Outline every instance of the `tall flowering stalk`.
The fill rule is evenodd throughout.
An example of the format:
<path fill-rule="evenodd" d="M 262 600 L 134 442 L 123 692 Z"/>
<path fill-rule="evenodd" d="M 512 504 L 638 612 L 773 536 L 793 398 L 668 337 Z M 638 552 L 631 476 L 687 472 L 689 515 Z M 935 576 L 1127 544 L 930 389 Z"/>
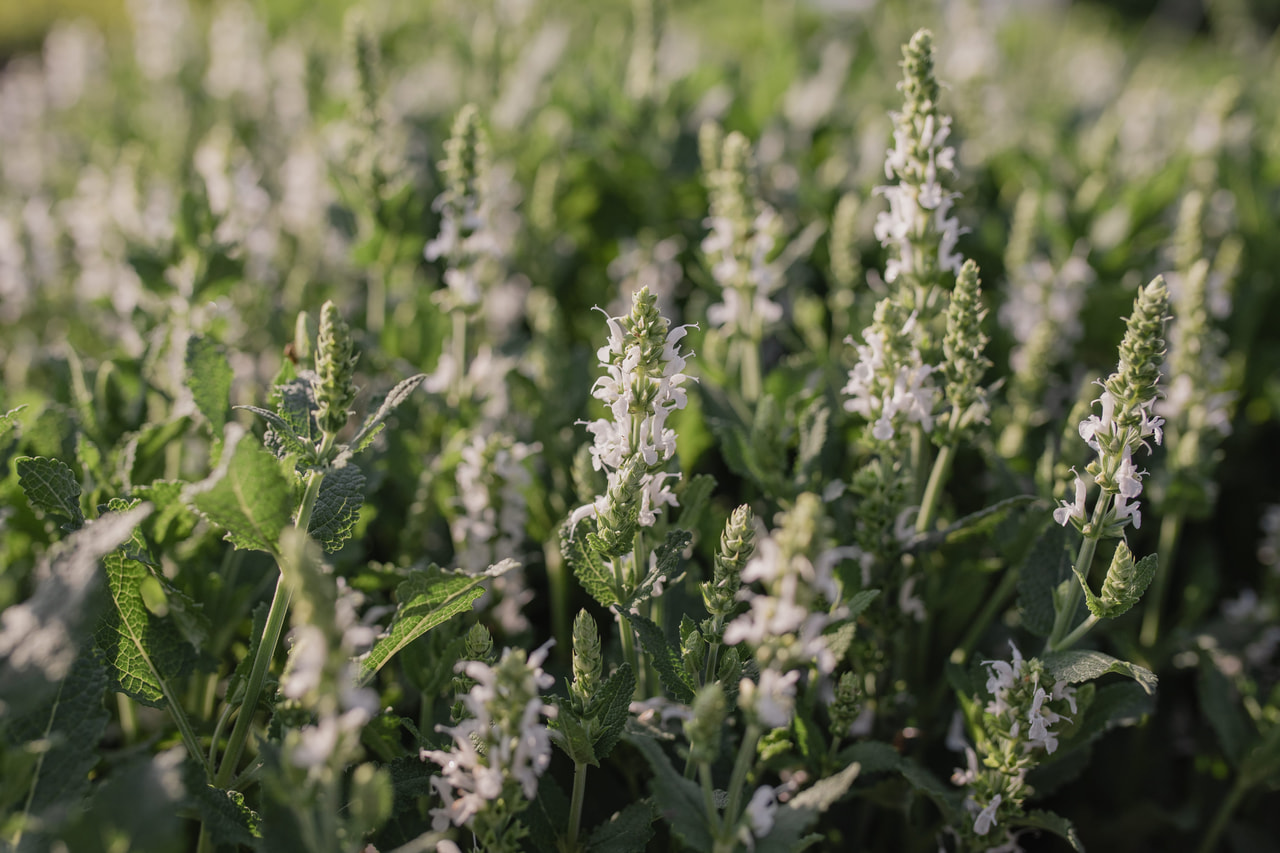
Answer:
<path fill-rule="evenodd" d="M 595 530 L 587 534 L 588 545 L 613 562 L 615 594 L 619 602 L 629 603 L 649 567 L 650 549 L 641 529 L 655 526 L 664 507 L 679 505 L 669 481 L 680 479 L 680 472 L 667 470 L 676 450 L 676 433 L 666 424 L 671 412 L 687 406 L 685 359 L 680 344 L 690 326 L 671 327 L 657 310 L 655 296 L 644 287 L 634 295 L 631 313 L 621 317 L 606 317 L 610 332 L 609 342 L 596 352 L 604 373 L 593 386 L 592 395 L 606 406 L 609 416 L 585 424 L 594 439 L 590 450 L 593 469 L 607 473 L 606 492 L 572 512 L 567 524 L 570 538 L 585 519 L 595 519 Z M 628 661 L 637 664 L 631 632 L 625 623 L 621 625 L 621 637 Z M 657 586 L 649 594 L 661 593 Z"/>
<path fill-rule="evenodd" d="M 733 132 L 722 138 L 718 126 L 709 123 L 702 128 L 700 142 L 710 201 L 710 215 L 705 222 L 710 231 L 701 244 L 715 282 L 721 287 L 721 301 L 707 308 L 708 324 L 720 330 L 729 348 L 726 359 L 731 376 L 735 369 L 744 399 L 750 404 L 760 397 L 762 376 L 758 351 L 767 331 L 781 319 L 784 309 L 770 297 L 782 282 L 781 270 L 770 261 L 781 232 L 781 221 L 776 211 L 759 197 L 750 142 L 741 133 Z"/>
<path fill-rule="evenodd" d="M 1090 512 L 1088 508 L 1089 485 L 1079 473 L 1075 475 L 1073 500 L 1063 500 L 1052 515 L 1058 524 L 1074 526 L 1083 537 L 1074 570 L 1081 584 L 1072 586 L 1058 611 L 1047 648 L 1057 651 L 1072 644 L 1095 623 L 1101 614 L 1094 607 L 1087 580 L 1098 541 L 1104 538 L 1123 538 L 1125 529 L 1131 522 L 1136 529 L 1141 526 L 1140 497 L 1146 472 L 1138 468 L 1133 457 L 1140 450 L 1151 451 L 1149 439 L 1159 444 L 1163 437 L 1163 419 L 1154 413 L 1164 347 L 1163 333 L 1170 298 L 1163 279 L 1158 277 L 1139 291 L 1121 346 L 1118 368 L 1103 384 L 1101 396 L 1095 401 L 1101 408 L 1100 414 L 1090 414 L 1079 426 L 1079 434 L 1097 456 L 1085 468 L 1093 483 L 1101 488 Z M 1093 614 L 1078 627 L 1070 624 L 1083 591 L 1088 594 Z M 1113 560 L 1113 569 L 1122 569 Z M 1119 549 L 1116 558 L 1123 563 Z"/>
<path fill-rule="evenodd" d="M 442 806 L 432 809 L 433 829 L 439 833 L 453 826 L 467 828 L 480 848 L 489 851 L 517 851 L 527 831 L 517 817 L 536 797 L 539 778 L 549 765 L 551 756 L 551 735 L 542 719 L 556 716 L 556 708 L 544 702 L 540 694 L 555 682 L 542 668 L 549 648 L 549 643 L 527 657 L 523 650 L 505 650 L 498 664 L 491 666 L 480 661 L 465 661 L 457 669 L 475 682 L 461 702 L 469 716 L 456 726 L 437 729 L 452 736 L 454 744 L 451 750 L 422 750 L 419 758 L 437 763 L 443 771 L 430 779 L 431 789 L 441 798 Z"/>
<path fill-rule="evenodd" d="M 934 73 L 933 37 L 929 30 L 919 30 L 904 48 L 904 80 L 898 85 L 904 96 L 904 110 L 892 113 L 894 145 L 886 156 L 885 175 L 896 182 L 876 190 L 886 198 L 890 208 L 876 217 L 875 236 L 890 254 L 885 271 L 886 282 L 898 284 L 899 299 L 909 308 L 927 311 L 935 297 L 934 285 L 944 273 L 959 274 L 963 257 L 955 250 L 960 231 L 957 219 L 950 214 L 957 194 L 945 187 L 943 178 L 954 171 L 955 150 L 947 144 L 952 120 L 937 109 L 940 87 Z"/>

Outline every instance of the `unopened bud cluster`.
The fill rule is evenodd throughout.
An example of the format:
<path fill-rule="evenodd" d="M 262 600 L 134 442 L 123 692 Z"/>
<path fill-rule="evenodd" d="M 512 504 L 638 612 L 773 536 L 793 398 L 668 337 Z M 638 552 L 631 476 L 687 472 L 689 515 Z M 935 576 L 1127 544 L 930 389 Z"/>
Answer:
<path fill-rule="evenodd" d="M 330 435 L 339 432 L 346 424 L 358 390 L 353 382 L 357 357 L 354 352 L 353 337 L 347 324 L 332 301 L 327 301 L 322 308 L 315 354 L 317 420 L 322 430 Z"/>

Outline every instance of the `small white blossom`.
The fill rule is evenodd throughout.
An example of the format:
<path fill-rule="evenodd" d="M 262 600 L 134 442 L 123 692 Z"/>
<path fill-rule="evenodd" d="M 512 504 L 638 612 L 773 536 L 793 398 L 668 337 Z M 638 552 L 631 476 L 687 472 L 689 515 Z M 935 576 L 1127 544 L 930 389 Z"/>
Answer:
<path fill-rule="evenodd" d="M 981 810 L 975 819 L 974 826 L 974 832 L 980 836 L 986 836 L 991 828 L 996 825 L 996 813 L 1002 801 L 1002 795 L 996 794 L 988 805 Z"/>

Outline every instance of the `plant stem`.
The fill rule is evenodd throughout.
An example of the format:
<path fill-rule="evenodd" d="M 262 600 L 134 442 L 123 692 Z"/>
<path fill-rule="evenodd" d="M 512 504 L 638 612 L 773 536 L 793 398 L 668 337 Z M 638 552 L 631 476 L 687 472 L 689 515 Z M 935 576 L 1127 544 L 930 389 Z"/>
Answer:
<path fill-rule="evenodd" d="M 916 533 L 926 533 L 931 529 L 943 487 L 950 473 L 955 447 L 954 443 L 949 443 L 941 447 L 934 462 L 917 517 Z"/>
<path fill-rule="evenodd" d="M 697 763 L 702 792 L 704 809 L 707 815 L 708 827 L 713 837 L 719 837 L 721 824 L 715 804 L 713 780 L 710 764 L 704 761 Z"/>
<path fill-rule="evenodd" d="M 241 756 L 268 671 L 286 619 L 291 597 L 291 590 L 282 570 L 276 586 L 264 629 L 250 672 L 243 703 L 215 778 L 215 785 L 225 788 L 231 779 Z M 308 528 L 324 475 L 324 470 L 312 470 L 307 477 L 306 486 L 294 528 L 305 532 Z M 325 458 L 333 443 L 332 436 L 326 434 L 320 453 L 320 459 Z"/>
<path fill-rule="evenodd" d="M 1059 650 L 1077 610 L 1083 594 L 1081 583 L 1087 582 L 1097 544 L 1096 532 L 1112 500 L 1112 496 L 1104 493 L 1099 499 L 1095 507 L 1091 522 L 1087 527 L 1092 529 L 1084 535 L 1074 567 L 1078 576 L 1077 582 L 1070 584 L 1062 609 L 1056 612 L 1053 628 L 1045 648 L 1046 652 Z"/>
<path fill-rule="evenodd" d="M 1225 828 L 1232 814 L 1247 791 L 1248 787 L 1241 776 L 1237 776 L 1236 782 L 1220 806 L 1198 849 L 1199 853 L 1212 853 L 1216 848 L 1218 840 Z"/>
<path fill-rule="evenodd" d="M 1081 639 L 1100 619 L 1091 613 L 1080 625 L 1060 641 L 1055 650 L 1060 651 L 1069 648 Z"/>
<path fill-rule="evenodd" d="M 583 803 L 585 796 L 585 788 L 587 769 L 588 765 L 584 762 L 575 762 L 574 780 L 568 826 L 567 845 L 569 851 L 577 850 Z"/>
<path fill-rule="evenodd" d="M 754 760 L 757 742 L 761 733 L 761 726 L 757 723 L 753 722 L 748 724 L 736 758 L 729 785 L 728 795 L 722 828 L 726 831 L 737 825 L 743 789 L 747 773 Z M 732 839 L 722 839 L 722 841 L 729 841 Z"/>
<path fill-rule="evenodd" d="M 1173 569 L 1176 552 L 1184 519 L 1181 514 L 1170 514 L 1163 518 L 1160 533 L 1158 547 L 1159 562 L 1151 590 L 1144 604 L 1144 612 L 1139 641 L 1142 647 L 1149 649 L 1154 646 L 1159 636 L 1161 613 L 1167 595 L 1169 579 Z"/>

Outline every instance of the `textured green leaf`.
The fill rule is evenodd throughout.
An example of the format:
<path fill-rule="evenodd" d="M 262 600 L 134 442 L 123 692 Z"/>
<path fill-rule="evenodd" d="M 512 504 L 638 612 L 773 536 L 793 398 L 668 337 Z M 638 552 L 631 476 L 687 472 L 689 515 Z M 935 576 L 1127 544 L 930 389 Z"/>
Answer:
<path fill-rule="evenodd" d="M 309 461 L 313 460 L 317 449 L 313 444 L 296 433 L 289 421 L 274 412 L 255 406 L 241 406 L 241 408 L 262 417 L 271 427 L 264 436 L 264 442 L 276 455 L 281 457 L 292 454 Z"/>
<path fill-rule="evenodd" d="M 426 377 L 426 374 L 418 374 L 400 382 L 388 393 L 379 406 L 366 420 L 349 444 L 350 454 L 356 454 L 367 448 L 385 420 L 418 388 Z"/>
<path fill-rule="evenodd" d="M 199 516 L 194 513 L 182 497 L 187 484 L 177 480 L 158 480 L 151 483 L 135 487 L 131 494 L 152 504 L 156 510 L 148 525 L 148 531 L 153 541 L 158 547 L 170 542 L 177 543 L 189 538 L 199 521 Z"/>
<path fill-rule="evenodd" d="M 587 709 L 586 717 L 599 721 L 599 730 L 594 741 L 594 751 L 597 758 L 605 758 L 611 752 L 625 729 L 629 714 L 629 708 L 636 681 L 635 674 L 629 663 L 623 663 L 599 688 Z"/>
<path fill-rule="evenodd" d="M 1041 659 L 1053 681 L 1065 680 L 1069 683 L 1078 683 L 1088 681 L 1109 673 L 1118 673 L 1132 678 L 1139 683 L 1148 694 L 1154 693 L 1158 680 L 1155 674 L 1141 666 L 1114 658 L 1099 652 L 1088 650 L 1067 650 L 1044 655 Z"/>
<path fill-rule="evenodd" d="M 320 543 L 327 553 L 337 552 L 350 537 L 359 517 L 364 498 L 365 477 L 362 471 L 352 463 L 329 471 L 322 480 L 308 533 Z"/>
<path fill-rule="evenodd" d="M 209 785 L 198 762 L 189 760 L 183 764 L 183 777 L 189 803 L 199 813 L 202 825 L 217 846 L 235 847 L 239 846 L 252 847 L 261 835 L 259 829 L 259 816 L 246 805 L 244 795 L 237 791 L 225 790 Z"/>
<path fill-rule="evenodd" d="M 858 591 L 849 601 L 847 605 L 848 614 L 847 619 L 852 620 L 857 618 L 880 594 L 880 590 L 876 589 Z"/>
<path fill-rule="evenodd" d="M 830 412 L 822 398 L 818 398 L 803 411 L 799 429 L 799 443 L 795 467 L 797 486 L 803 489 L 814 487 L 823 480 L 821 468 L 821 457 L 826 444 Z"/>
<path fill-rule="evenodd" d="M 812 786 L 798 794 L 776 810 L 774 827 L 765 838 L 759 839 L 755 848 L 758 853 L 788 853 L 799 848 L 798 843 L 805 832 L 823 813 L 845 796 L 860 772 L 860 764 L 851 763 L 838 773 L 820 780 Z"/>
<path fill-rule="evenodd" d="M 216 441 L 220 441 L 228 418 L 230 402 L 230 391 L 234 375 L 228 359 L 225 347 L 209 338 L 194 336 L 187 341 L 185 362 L 187 371 L 185 383 L 192 393 L 197 408 L 208 422 Z"/>
<path fill-rule="evenodd" d="M 188 488 L 187 497 L 192 506 L 210 521 L 227 531 L 224 537 L 238 549 L 252 549 L 275 553 L 278 549 L 281 531 L 290 524 L 294 507 L 294 497 L 292 483 L 273 456 L 250 441 L 241 440 L 244 432 L 229 427 L 222 461 L 209 479 Z"/>
<path fill-rule="evenodd" d="M 97 645 L 105 654 L 112 687 L 151 707 L 177 704 L 169 683 L 171 679 L 189 673 L 199 660 L 195 648 L 185 640 L 172 620 L 157 617 L 145 604 L 143 592 L 146 583 L 167 585 L 151 563 L 142 534 L 135 530 L 129 541 L 103 558 L 109 594 L 114 607 L 108 610 L 95 633 Z M 124 501 L 112 500 L 113 512 L 123 508 Z"/>
<path fill-rule="evenodd" d="M 684 841 L 691 849 L 704 851 L 713 849 L 713 840 L 708 828 L 708 816 L 705 811 L 701 791 L 698 785 L 675 770 L 657 742 L 644 736 L 629 735 L 628 740 L 637 748 L 653 770 L 653 777 L 650 784 L 654 802 L 662 819 L 669 824 L 673 833 Z"/>
<path fill-rule="evenodd" d="M 1048 524 L 1038 539 L 1020 568 L 1018 578 L 1018 603 L 1023 623 L 1028 630 L 1039 636 L 1048 636 L 1051 632 L 1055 617 L 1053 595 L 1056 588 L 1071 576 L 1073 557 L 1069 549 L 1066 529 L 1056 524 Z"/>
<path fill-rule="evenodd" d="M 603 606 L 608 607 L 618 602 L 612 573 L 597 553 L 586 544 L 585 537 L 575 536 L 567 524 L 560 529 L 560 544 L 561 552 L 566 564 L 578 579 L 585 591 Z"/>
<path fill-rule="evenodd" d="M 951 814 L 958 805 L 958 792 L 938 780 L 927 770 L 912 760 L 901 755 L 891 745 L 877 741 L 862 741 L 839 752 L 839 760 L 844 764 L 860 764 L 862 776 L 883 772 L 891 772 L 899 774 L 917 791 L 924 794 L 937 804 L 945 816 Z"/>
<path fill-rule="evenodd" d="M 550 724 L 553 740 L 575 764 L 586 764 L 597 768 L 599 764 L 593 745 L 587 723 L 567 708 L 562 707 L 559 714 Z"/>
<path fill-rule="evenodd" d="M 673 529 L 668 531 L 664 542 L 655 549 L 655 558 L 653 566 L 637 586 L 634 594 L 625 609 L 630 609 L 638 603 L 651 599 L 654 587 L 661 582 L 669 582 L 675 578 L 684 551 L 692 540 L 692 535 L 689 531 L 681 529 Z"/>
<path fill-rule="evenodd" d="M 414 573 L 397 587 L 396 596 L 399 603 L 386 635 L 380 638 L 361 662 L 361 679 L 367 682 L 389 659 L 406 646 L 432 629 L 458 615 L 470 611 L 474 602 L 484 591 L 481 584 L 485 578 L 500 574 L 518 565 L 514 560 L 504 560 L 479 577 L 463 574 L 444 573 L 434 566 Z"/>
<path fill-rule="evenodd" d="M 89 774 L 99 760 L 98 746 L 105 732 L 109 716 L 103 703 L 108 681 L 101 656 L 89 653 L 78 656 L 47 706 L 36 708 L 24 715 L 8 720 L 5 736 L 15 745 L 43 739 L 47 746 L 36 761 L 23 815 L 36 818 L 45 833 L 56 829 L 59 815 L 80 804 L 89 787 Z M 25 849 L 20 840 L 14 847 L 18 850 Z"/>
<path fill-rule="evenodd" d="M 657 816 L 651 803 L 646 799 L 631 804 L 594 828 L 587 839 L 587 850 L 591 853 L 643 853 L 653 835 L 652 823 Z"/>
<path fill-rule="evenodd" d="M 1028 827 L 1041 829 L 1051 832 L 1068 842 L 1074 850 L 1080 853 L 1084 853 L 1085 848 L 1078 836 L 1072 823 L 1067 819 L 1051 812 L 1036 809 L 1023 817 L 1012 821 L 1013 827 Z"/>
<path fill-rule="evenodd" d="M 22 405 L 11 410 L 0 416 L 0 439 L 3 439 L 6 434 L 18 425 L 17 415 L 28 406 Z"/>
<path fill-rule="evenodd" d="M 1206 654 L 1200 660 L 1197 683 L 1197 691 L 1201 710 L 1215 732 L 1224 755 L 1233 767 L 1237 766 L 1246 749 L 1252 734 L 1252 727 L 1240 707 L 1238 694 L 1229 681 Z"/>
<path fill-rule="evenodd" d="M 65 679 L 78 655 L 82 634 L 86 633 L 96 612 L 96 592 L 102 583 L 97 563 L 101 557 L 129 539 L 136 527 L 152 510 L 144 505 L 122 513 L 108 513 L 72 534 L 36 573 L 41 580 L 34 594 L 27 601 L 8 607 L 0 624 L 0 697 L 9 715 L 20 715 L 47 702 L 59 683 Z"/>
<path fill-rule="evenodd" d="M 81 470 L 101 488 L 109 483 L 110 478 L 106 471 L 101 450 L 83 431 L 76 433 L 75 446 L 76 461 Z"/>
<path fill-rule="evenodd" d="M 694 698 L 695 687 L 684 667 L 679 649 L 669 642 L 659 627 L 648 619 L 637 614 L 623 613 L 622 617 L 635 630 L 649 662 L 656 670 L 663 685 L 672 699 L 683 704 L 691 704 Z"/>
<path fill-rule="evenodd" d="M 33 507 L 47 514 L 67 520 L 66 529 L 77 529 L 83 525 L 84 517 L 79 504 L 81 489 L 79 480 L 69 467 L 59 460 L 45 457 L 19 457 L 15 461 L 20 487 Z"/>

